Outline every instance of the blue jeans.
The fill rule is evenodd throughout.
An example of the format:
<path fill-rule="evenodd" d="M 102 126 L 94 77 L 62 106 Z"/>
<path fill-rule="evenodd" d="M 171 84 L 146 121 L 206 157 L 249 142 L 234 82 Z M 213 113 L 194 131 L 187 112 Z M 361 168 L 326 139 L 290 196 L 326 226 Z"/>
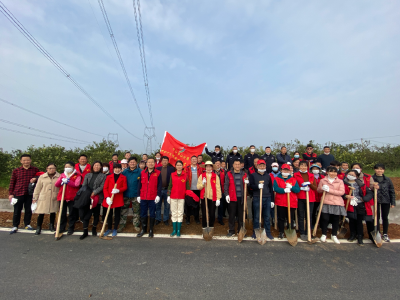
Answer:
<path fill-rule="evenodd" d="M 143 218 L 147 217 L 148 215 L 148 211 L 149 209 L 150 217 L 151 218 L 155 218 L 155 211 L 156 207 L 155 200 L 141 200 L 140 205 L 140 217 Z"/>
<path fill-rule="evenodd" d="M 168 195 L 167 194 L 168 190 L 164 190 L 163 188 L 161 195 L 160 200 L 156 205 L 156 220 L 161 221 L 161 211 L 163 201 L 164 203 L 164 208 L 163 221 L 167 221 L 169 220 L 170 204 L 168 204 L 167 199 Z"/>
<path fill-rule="evenodd" d="M 270 233 L 270 222 L 271 202 L 271 197 L 263 197 L 262 200 L 262 216 L 264 219 L 264 228 L 266 232 L 266 233 Z M 254 217 L 253 215 L 254 221 L 253 226 L 254 230 L 259 228 L 260 204 L 260 198 L 259 196 L 255 196 L 253 197 L 253 201 Z"/>

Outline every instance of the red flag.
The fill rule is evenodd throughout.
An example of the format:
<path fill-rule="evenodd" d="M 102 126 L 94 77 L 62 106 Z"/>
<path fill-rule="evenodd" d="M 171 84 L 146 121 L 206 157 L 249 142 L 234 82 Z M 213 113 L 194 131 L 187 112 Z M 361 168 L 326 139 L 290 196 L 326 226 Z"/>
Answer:
<path fill-rule="evenodd" d="M 195 155 L 196 156 L 201 155 L 205 146 L 205 142 L 197 146 L 192 147 L 185 144 L 179 141 L 167 132 L 165 132 L 164 140 L 160 151 L 162 156 L 169 156 L 169 163 L 174 166 L 177 160 L 181 160 L 185 166 L 190 165 L 191 163 L 191 157 Z"/>

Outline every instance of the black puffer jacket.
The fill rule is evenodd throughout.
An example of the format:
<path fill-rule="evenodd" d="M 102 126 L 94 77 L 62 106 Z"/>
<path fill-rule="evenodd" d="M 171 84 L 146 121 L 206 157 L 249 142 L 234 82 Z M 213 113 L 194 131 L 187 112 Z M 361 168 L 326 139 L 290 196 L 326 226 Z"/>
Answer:
<path fill-rule="evenodd" d="M 242 160 L 242 156 L 238 153 L 234 154 L 233 152 L 230 152 L 226 159 L 227 170 L 230 171 L 233 167 L 233 162 L 237 159 L 238 159 Z"/>
<path fill-rule="evenodd" d="M 372 177 L 375 182 L 379 184 L 379 188 L 377 192 L 377 202 L 380 203 L 387 204 L 396 205 L 395 196 L 395 190 L 392 182 L 391 179 L 383 175 L 383 181 L 379 183 L 378 181 L 378 177 L 375 173 Z"/>

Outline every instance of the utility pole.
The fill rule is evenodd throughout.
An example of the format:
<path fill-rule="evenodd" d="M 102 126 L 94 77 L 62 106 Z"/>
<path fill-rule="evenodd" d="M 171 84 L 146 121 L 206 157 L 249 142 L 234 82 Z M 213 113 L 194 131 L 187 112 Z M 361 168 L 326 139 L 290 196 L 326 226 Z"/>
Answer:
<path fill-rule="evenodd" d="M 150 155 L 150 152 L 151 154 L 153 150 L 152 145 L 152 140 L 156 141 L 155 128 L 156 127 L 148 127 L 146 126 L 144 130 L 144 140 L 145 138 L 147 139 L 146 148 L 145 147 L 146 154 Z"/>

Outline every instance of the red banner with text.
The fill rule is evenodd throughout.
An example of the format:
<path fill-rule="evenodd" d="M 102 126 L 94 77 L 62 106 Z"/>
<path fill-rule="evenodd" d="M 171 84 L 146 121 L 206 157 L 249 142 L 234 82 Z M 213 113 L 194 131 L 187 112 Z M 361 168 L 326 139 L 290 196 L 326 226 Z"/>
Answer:
<path fill-rule="evenodd" d="M 169 163 L 173 166 L 175 166 L 176 161 L 181 160 L 185 166 L 190 165 L 191 156 L 195 155 L 197 156 L 202 154 L 203 151 L 206 144 L 204 143 L 197 146 L 189 146 L 181 142 L 176 139 L 170 134 L 166 132 L 162 146 L 160 151 L 162 156 L 169 156 Z"/>

